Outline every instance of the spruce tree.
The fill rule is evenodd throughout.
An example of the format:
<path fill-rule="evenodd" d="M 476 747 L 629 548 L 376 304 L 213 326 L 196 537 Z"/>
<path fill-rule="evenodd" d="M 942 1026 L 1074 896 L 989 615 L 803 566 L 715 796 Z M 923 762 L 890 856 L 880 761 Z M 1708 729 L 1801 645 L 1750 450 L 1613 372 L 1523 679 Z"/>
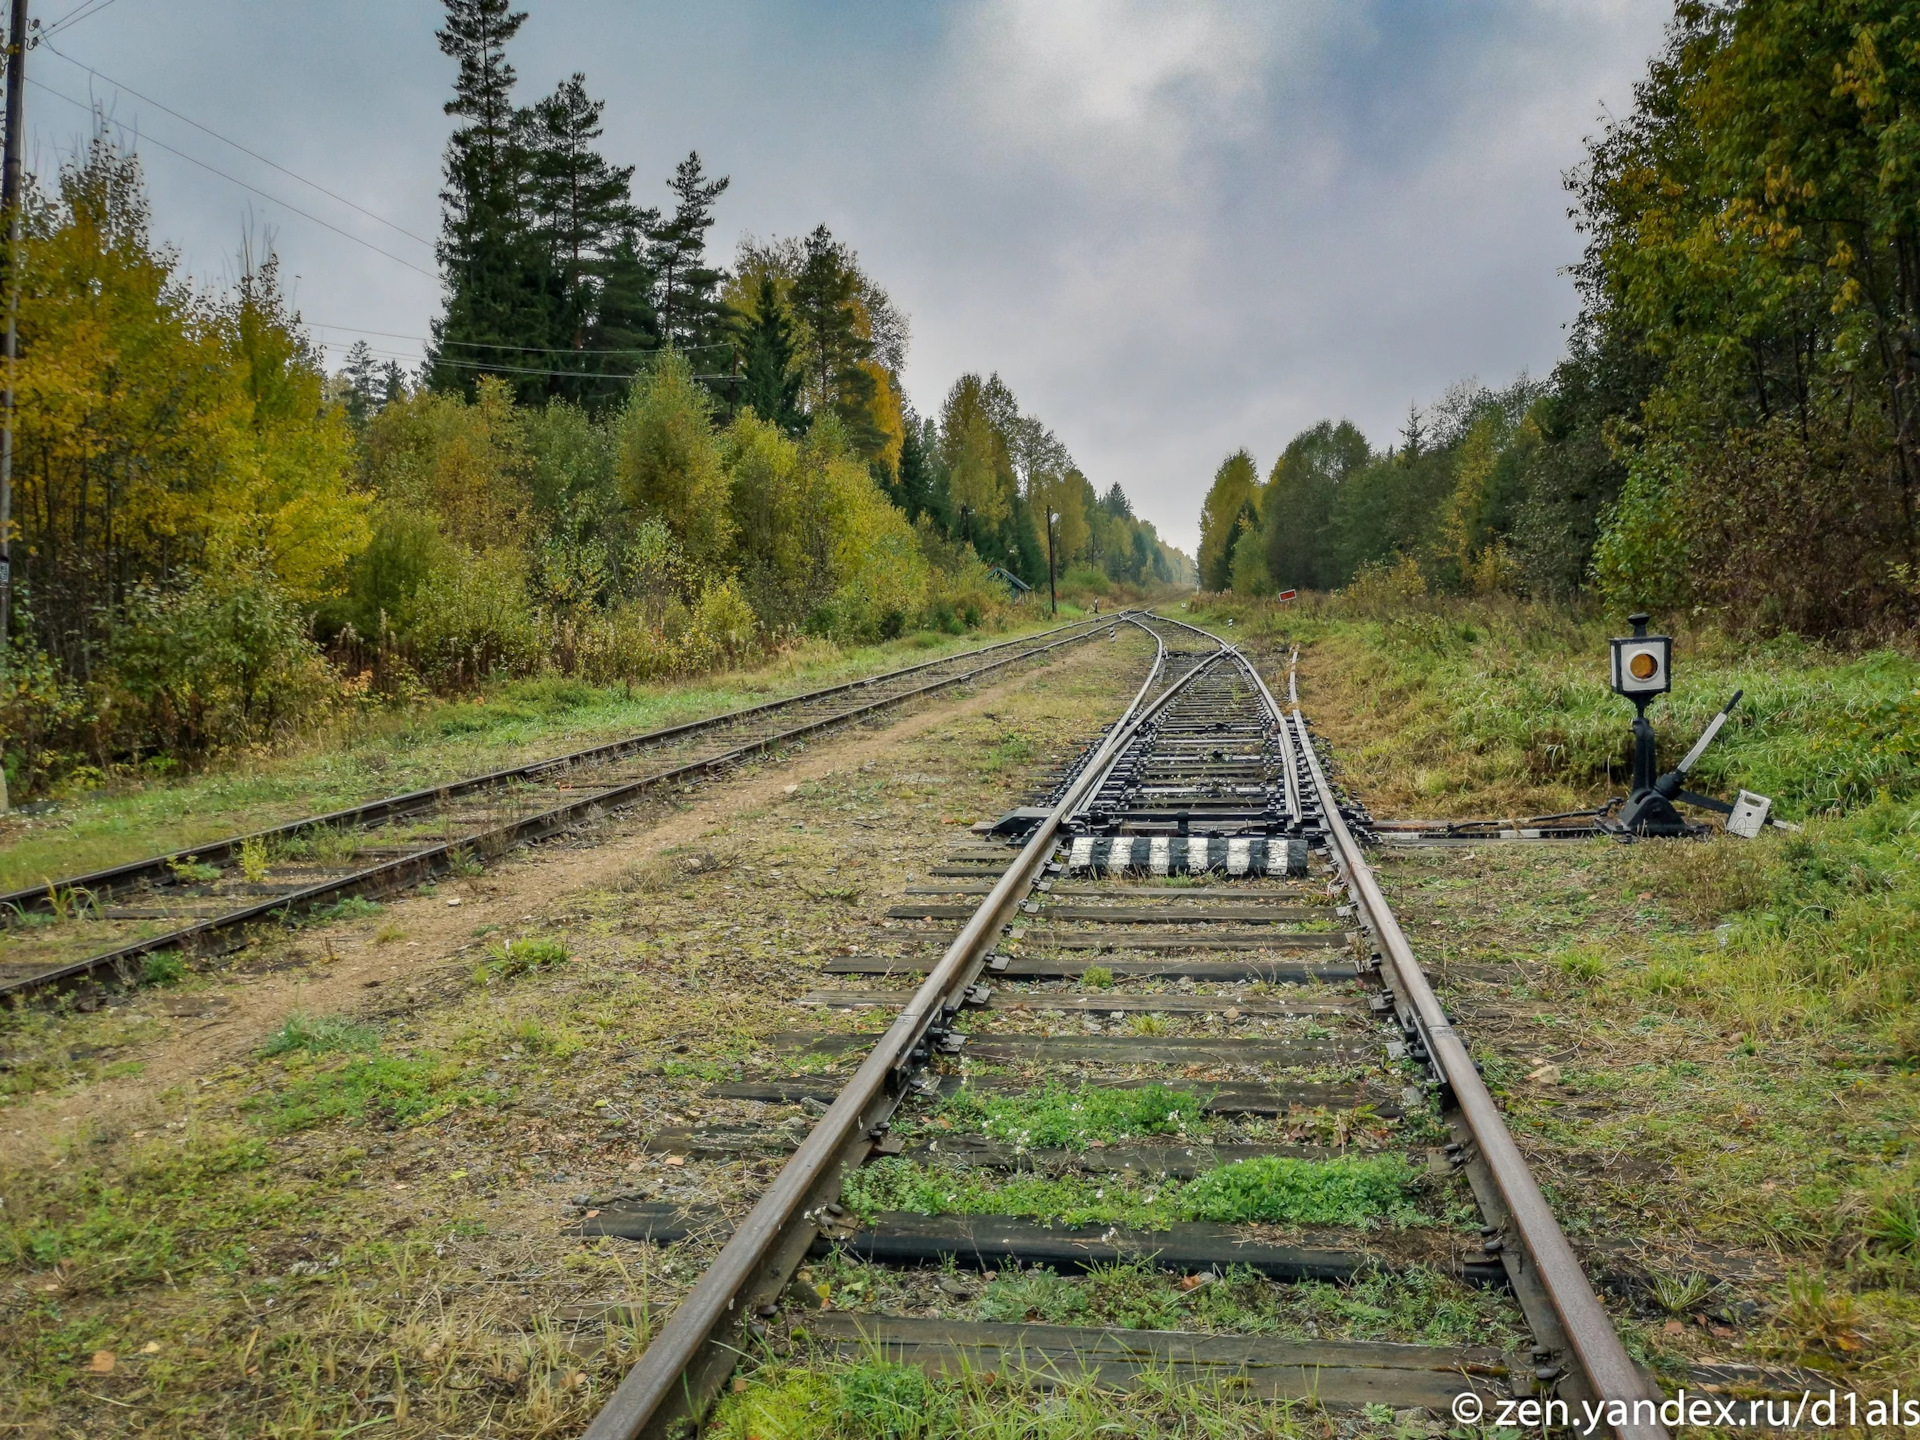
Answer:
<path fill-rule="evenodd" d="M 742 350 L 743 370 L 738 403 L 752 407 L 756 414 L 794 435 L 805 429 L 806 419 L 799 406 L 801 378 L 794 370 L 794 347 L 791 324 L 771 274 L 762 274 L 755 297 L 755 315 L 744 327 Z"/>
<path fill-rule="evenodd" d="M 366 341 L 362 339 L 355 341 L 348 351 L 343 373 L 347 384 L 344 400 L 349 421 L 357 431 L 363 428 L 379 406 L 379 368 Z"/>
<path fill-rule="evenodd" d="M 467 121 L 450 136 L 445 156 L 442 231 L 437 249 L 446 291 L 446 313 L 434 322 L 427 371 L 433 388 L 471 393 L 481 372 L 495 367 L 529 399 L 544 391 L 543 378 L 521 374 L 549 342 L 559 298 L 557 283 L 526 220 L 530 165 L 523 124 L 511 101 L 515 75 L 504 49 L 527 15 L 508 8 L 507 0 L 445 0 L 447 22 L 437 35 L 442 51 L 459 63 L 454 93 L 444 110 Z"/>
<path fill-rule="evenodd" d="M 679 164 L 667 185 L 677 199 L 672 218 L 656 224 L 650 232 L 649 258 L 659 281 L 658 309 L 663 337 L 670 346 L 688 351 L 700 351 L 718 342 L 725 313 L 716 293 L 725 273 L 705 264 L 706 235 L 713 224 L 713 205 L 730 183 L 728 176 L 708 181 L 697 150 Z M 700 372 L 702 355 L 693 355 L 695 372 Z"/>
<path fill-rule="evenodd" d="M 405 370 L 397 360 L 388 360 L 381 373 L 382 389 L 380 400 L 381 408 L 407 398 L 408 388 Z"/>

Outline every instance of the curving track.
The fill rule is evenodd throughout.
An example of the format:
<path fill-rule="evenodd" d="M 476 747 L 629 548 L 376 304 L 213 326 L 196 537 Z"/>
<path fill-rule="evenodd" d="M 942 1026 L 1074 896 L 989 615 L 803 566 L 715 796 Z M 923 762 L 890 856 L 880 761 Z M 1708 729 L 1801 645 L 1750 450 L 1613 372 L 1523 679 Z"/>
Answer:
<path fill-rule="evenodd" d="M 0 914 L 10 922 L 0 937 L 0 1002 L 11 1003 L 38 992 L 87 980 L 135 977 L 146 957 L 164 952 L 199 953 L 236 947 L 252 925 L 286 923 L 313 909 L 352 897 L 390 893 L 579 824 L 645 796 L 701 778 L 815 736 L 1110 632 L 1115 622 L 1107 618 L 1073 624 L 823 689 L 195 847 L 0 895 Z"/>
<path fill-rule="evenodd" d="M 898 953 L 851 957 L 825 967 L 872 988 L 820 991 L 808 999 L 821 1010 L 893 1014 L 883 1034 L 816 1031 L 777 1038 L 790 1050 L 846 1057 L 840 1073 L 722 1086 L 714 1094 L 771 1103 L 809 1101 L 825 1111 L 659 1333 L 586 1433 L 594 1440 L 673 1434 L 697 1422 L 735 1368 L 797 1330 L 813 1353 L 889 1356 L 940 1373 L 1025 1373 L 1040 1385 L 1067 1375 L 1124 1386 L 1148 1369 L 1276 1397 L 1445 1409 L 1466 1390 L 1489 1406 L 1518 1396 L 1621 1401 L 1617 1436 L 1646 1440 L 1665 1435 L 1647 1404 L 1658 1393 L 1629 1360 L 1371 873 L 1362 846 L 1369 822 L 1333 789 L 1297 703 L 1279 705 L 1249 660 L 1212 635 L 1175 621 L 1141 617 L 1158 642 L 1152 668 L 1129 707 L 1039 805 L 1000 822 L 1013 841 L 963 849 L 888 915 L 918 924 Z M 1042 1224 L 1016 1215 L 853 1214 L 839 1204 L 846 1179 L 869 1162 L 1178 1181 L 1278 1159 L 1333 1159 L 1332 1149 L 1274 1141 L 1255 1121 L 1310 1110 L 1446 1126 L 1453 1142 L 1424 1154 L 1384 1142 L 1443 1193 L 1471 1194 L 1485 1222 L 1477 1236 L 1454 1235 L 1438 1264 L 1466 1282 L 1510 1289 L 1532 1343 L 1517 1349 L 1281 1340 L 1265 1335 L 1027 1324 L 806 1309 L 789 1283 L 809 1255 L 834 1250 L 878 1264 L 993 1270 L 1044 1264 L 1066 1272 L 1126 1260 L 1178 1271 L 1195 1288 L 1240 1265 L 1275 1281 L 1349 1278 L 1386 1263 L 1365 1232 L 1326 1227 L 1285 1234 L 1192 1220 L 1145 1232 Z M 1159 1082 L 1200 1091 L 1212 1137 L 1144 1136 L 1098 1150 L 1038 1151 L 945 1133 L 941 1155 L 920 1122 L 961 1088 L 1017 1096 L 1053 1082 L 1110 1089 Z M 674 1207 L 608 1203 L 585 1220 L 585 1232 L 670 1243 L 698 1227 Z M 690 1155 L 731 1141 L 693 1133 L 672 1142 Z M 1230 1144 L 1238 1127 L 1269 1138 Z"/>

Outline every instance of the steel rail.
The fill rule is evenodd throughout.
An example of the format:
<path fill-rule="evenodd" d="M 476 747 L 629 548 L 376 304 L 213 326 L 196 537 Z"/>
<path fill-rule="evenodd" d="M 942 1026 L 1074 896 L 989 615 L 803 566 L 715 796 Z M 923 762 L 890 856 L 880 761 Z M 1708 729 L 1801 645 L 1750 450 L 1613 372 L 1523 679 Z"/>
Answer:
<path fill-rule="evenodd" d="M 741 1301 L 783 1250 L 797 1263 L 811 1215 L 808 1204 L 824 1205 L 834 1197 L 842 1167 L 863 1160 L 876 1105 L 889 1105 L 888 1084 L 920 1039 L 974 975 L 1052 853 L 1059 828 L 1119 757 L 1132 737 L 1193 680 L 1229 652 L 1224 645 L 1149 701 L 1146 697 L 1165 667 L 1167 647 L 1157 634 L 1157 654 L 1148 676 L 1118 721 L 1014 859 L 904 1008 L 585 1431 L 583 1440 L 629 1440 L 665 1435 L 697 1418 L 736 1360 L 730 1332 L 743 1317 Z"/>
<path fill-rule="evenodd" d="M 208 919 L 0 985 L 0 1004 L 13 1004 L 35 992 L 118 969 L 157 951 L 194 947 L 211 937 L 266 920 L 284 921 L 324 900 L 388 892 L 418 883 L 449 868 L 456 856 L 484 853 L 544 837 L 575 823 L 589 812 L 626 803 L 645 791 L 733 765 L 782 745 L 1086 639 L 1130 616 L 1103 617 L 1095 626 L 1029 650 L 764 737 L 717 755 L 700 758 L 502 825 L 494 826 Z M 673 734 L 692 728 L 716 728 L 751 711 L 675 728 Z M 798 700 L 857 688 L 865 682 L 854 682 Z M 1027 637 L 1029 641 L 1077 627 L 1068 625 Z M 923 664 L 875 680 L 925 669 Z M 972 652 L 980 655 L 1018 640 Z M 757 712 L 796 700 L 755 708 Z"/>
<path fill-rule="evenodd" d="M 1297 686 L 1290 673 L 1289 700 L 1291 722 L 1294 742 L 1320 798 L 1326 830 L 1350 889 L 1390 965 L 1397 998 L 1426 1040 L 1432 1062 L 1450 1091 L 1508 1211 L 1512 1228 L 1532 1263 L 1536 1280 L 1550 1301 L 1576 1363 L 1599 1401 L 1625 1403 L 1624 1419 L 1609 1421 L 1618 1440 L 1666 1440 L 1668 1432 L 1658 1419 L 1659 1394 L 1649 1395 L 1647 1384 L 1633 1364 L 1506 1125 L 1465 1044 L 1440 1005 L 1338 805 L 1338 800 L 1315 752 L 1297 698 Z M 1250 671 L 1269 705 L 1273 699 L 1247 658 L 1234 651 L 1235 658 Z M 1644 1420 L 1635 1414 L 1636 1405 L 1648 1411 Z"/>
<path fill-rule="evenodd" d="M 0 909 L 26 911 L 51 907 L 51 893 L 80 889 L 99 896 L 172 875 L 172 866 L 191 860 L 210 861 L 232 859 L 247 843 L 283 840 L 320 828 L 362 827 L 412 814 L 450 800 L 598 762 L 620 758 L 663 743 L 909 676 L 933 668 L 1035 642 L 1071 630 L 1083 630 L 1089 635 L 1127 615 L 1072 622 L 1013 639 L 779 699 L 643 733 L 535 761 L 397 795 L 81 875 L 43 881 L 38 885 L 0 894 Z"/>

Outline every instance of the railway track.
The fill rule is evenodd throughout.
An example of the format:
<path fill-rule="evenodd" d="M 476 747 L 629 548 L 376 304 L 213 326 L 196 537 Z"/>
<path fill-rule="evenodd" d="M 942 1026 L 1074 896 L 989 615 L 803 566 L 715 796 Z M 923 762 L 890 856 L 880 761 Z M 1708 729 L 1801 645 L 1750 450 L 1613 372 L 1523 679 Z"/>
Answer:
<path fill-rule="evenodd" d="M 1255 1396 L 1451 1413 L 1462 1394 L 1492 1423 L 1505 1404 L 1585 1401 L 1622 1440 L 1659 1438 L 1655 1383 L 1630 1361 L 1372 874 L 1363 847 L 1371 822 L 1333 788 L 1290 684 L 1282 705 L 1246 658 L 1213 635 L 1159 617 L 1133 617 L 1159 644 L 1134 701 L 1044 797 L 953 853 L 888 913 L 894 941 L 830 961 L 808 1004 L 822 1025 L 771 1040 L 798 1065 L 713 1088 L 715 1099 L 812 1110 L 812 1126 L 691 1126 L 648 1143 L 690 1158 L 792 1152 L 590 1425 L 589 1440 L 671 1435 L 698 1422 L 735 1371 L 767 1358 L 884 1357 L 938 1374 L 1133 1384 L 1150 1372 Z M 1394 1344 L 1256 1334 L 1200 1302 L 1208 1292 L 1376 1277 L 1415 1267 L 1450 1284 L 1506 1291 L 1516 1316 L 1504 1344 Z M 948 1294 L 972 1294 L 991 1279 L 1132 1270 L 1158 1280 L 1188 1323 L 1149 1328 L 951 1317 L 932 1310 L 820 1303 L 805 1266 L 853 1263 L 935 1277 Z M 611 1197 L 587 1210 L 582 1231 L 665 1245 L 725 1228 L 719 1213 Z M 1372 1186 L 1373 1204 L 1408 1220 L 1396 1245 L 1330 1196 Z M 1020 1199 L 1039 1176 L 1090 1210 L 1084 1225 Z M 576 1319 L 618 1319 L 618 1304 Z"/>
<path fill-rule="evenodd" d="M 13 1003 L 38 992 L 91 980 L 136 978 L 150 956 L 203 954 L 242 946 L 251 927 L 282 924 L 353 897 L 386 894 L 473 866 L 512 847 L 554 835 L 651 794 L 662 793 L 818 735 L 1113 631 L 1114 617 L 1081 622 L 747 708 L 174 852 L 0 895 L 0 1002 Z"/>

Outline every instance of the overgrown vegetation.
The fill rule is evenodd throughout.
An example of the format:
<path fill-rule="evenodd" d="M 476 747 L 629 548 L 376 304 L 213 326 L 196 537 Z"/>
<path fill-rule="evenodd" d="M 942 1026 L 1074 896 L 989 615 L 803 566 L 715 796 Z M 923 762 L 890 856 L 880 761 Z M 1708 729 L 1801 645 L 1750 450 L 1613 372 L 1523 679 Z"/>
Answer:
<path fill-rule="evenodd" d="M 1553 600 L 1590 589 L 1612 608 L 1713 616 L 1726 627 L 1759 634 L 1874 635 L 1908 625 L 1920 610 L 1920 456 L 1913 417 L 1920 304 L 1919 172 L 1905 162 L 1920 71 L 1910 15 L 1890 0 L 1853 5 L 1683 0 L 1628 114 L 1606 123 L 1568 180 L 1587 251 L 1576 271 L 1583 307 L 1566 356 L 1544 383 L 1523 378 L 1501 391 L 1468 382 L 1410 418 L 1396 445 L 1378 451 L 1350 424 L 1325 421 L 1293 438 L 1264 482 L 1244 450 L 1222 464 L 1203 510 L 1202 586 L 1249 595 L 1356 584 L 1372 593 L 1524 594 Z"/>

